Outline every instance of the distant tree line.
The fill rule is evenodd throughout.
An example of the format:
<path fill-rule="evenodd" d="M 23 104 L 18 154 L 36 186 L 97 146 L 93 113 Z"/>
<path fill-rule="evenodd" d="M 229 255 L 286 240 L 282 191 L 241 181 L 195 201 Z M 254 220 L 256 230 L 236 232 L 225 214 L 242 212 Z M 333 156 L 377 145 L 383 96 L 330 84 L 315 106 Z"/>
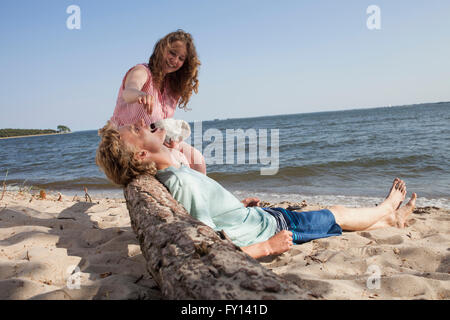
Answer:
<path fill-rule="evenodd" d="M 55 134 L 56 133 L 68 133 L 72 131 L 69 128 L 65 126 L 60 125 L 56 128 L 59 130 L 47 129 L 9 129 L 11 128 L 4 129 L 0 129 L 0 138 L 9 137 L 21 136 L 36 135 Z"/>
<path fill-rule="evenodd" d="M 71 132 L 70 128 L 69 128 L 66 126 L 62 125 L 58 125 L 57 129 L 59 133 L 67 133 Z"/>

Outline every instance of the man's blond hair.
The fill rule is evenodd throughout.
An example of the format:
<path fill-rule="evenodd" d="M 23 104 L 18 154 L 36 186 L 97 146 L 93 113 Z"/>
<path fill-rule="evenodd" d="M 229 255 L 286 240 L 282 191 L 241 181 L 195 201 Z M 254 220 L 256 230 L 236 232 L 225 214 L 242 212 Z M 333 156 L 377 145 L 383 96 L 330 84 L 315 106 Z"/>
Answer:
<path fill-rule="evenodd" d="M 117 126 L 109 120 L 106 125 L 97 132 L 101 138 L 96 154 L 96 163 L 113 183 L 123 186 L 126 186 L 131 180 L 139 175 L 147 173 L 153 175 L 157 172 L 155 162 L 143 162 L 136 159 L 135 155 L 138 150 L 135 146 L 121 140 L 119 131 Z"/>

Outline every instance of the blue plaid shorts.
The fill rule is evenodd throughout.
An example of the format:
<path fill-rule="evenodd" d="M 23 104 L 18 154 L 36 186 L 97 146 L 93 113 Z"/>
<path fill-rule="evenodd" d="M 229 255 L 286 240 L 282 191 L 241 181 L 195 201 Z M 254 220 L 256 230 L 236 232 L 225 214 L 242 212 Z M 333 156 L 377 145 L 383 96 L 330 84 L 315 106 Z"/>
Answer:
<path fill-rule="evenodd" d="M 264 210 L 273 216 L 274 216 L 277 222 L 277 233 L 283 230 L 287 230 L 293 232 L 293 241 L 297 244 L 304 243 L 316 239 L 334 236 L 338 236 L 342 234 L 342 229 L 336 222 L 333 214 L 327 209 L 316 211 L 306 211 L 304 212 L 290 211 L 283 208 L 261 208 Z"/>

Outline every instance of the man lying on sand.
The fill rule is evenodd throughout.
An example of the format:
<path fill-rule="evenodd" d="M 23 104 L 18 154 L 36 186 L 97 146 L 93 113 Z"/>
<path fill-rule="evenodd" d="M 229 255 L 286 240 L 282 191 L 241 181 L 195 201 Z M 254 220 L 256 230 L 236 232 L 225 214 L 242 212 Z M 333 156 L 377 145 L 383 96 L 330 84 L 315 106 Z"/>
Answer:
<path fill-rule="evenodd" d="M 263 208 L 251 206 L 254 198 L 248 198 L 241 202 L 214 180 L 179 163 L 164 144 L 165 130 L 157 128 L 151 129 L 141 120 L 137 123 L 119 128 L 109 122 L 99 131 L 101 141 L 97 150 L 96 163 L 114 183 L 124 186 L 137 176 L 146 173 L 153 174 L 164 184 L 175 199 L 181 203 L 192 216 L 217 231 L 224 230 L 233 242 L 249 255 L 255 258 L 280 254 L 289 250 L 294 243 L 298 244 L 319 238 L 341 235 L 343 231 L 356 231 L 369 230 L 391 226 L 403 228 L 408 217 L 414 209 L 417 195 L 413 193 L 409 202 L 405 206 L 400 207 L 406 196 L 406 184 L 396 177 L 386 198 L 380 205 L 370 208 L 351 208 L 336 206 L 319 211 L 297 212 L 279 208 Z"/>

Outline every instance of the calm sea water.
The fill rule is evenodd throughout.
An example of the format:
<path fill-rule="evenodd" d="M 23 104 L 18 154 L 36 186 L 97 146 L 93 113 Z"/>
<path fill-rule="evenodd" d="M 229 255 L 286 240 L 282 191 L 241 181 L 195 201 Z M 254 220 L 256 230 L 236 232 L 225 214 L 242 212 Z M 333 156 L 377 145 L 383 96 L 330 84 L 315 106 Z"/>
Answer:
<path fill-rule="evenodd" d="M 373 205 L 385 197 L 393 179 L 398 176 L 406 181 L 409 194 L 413 191 L 419 194 L 418 205 L 433 205 L 450 209 L 450 103 L 438 103 L 396 107 L 250 118 L 221 120 L 192 123 L 192 144 L 201 145 L 211 161 L 207 168 L 208 174 L 241 198 L 254 195 L 269 201 L 298 201 L 305 200 L 324 204 Z M 122 191 L 109 183 L 95 164 L 95 151 L 99 141 L 96 130 L 65 135 L 45 136 L 0 140 L 0 182 L 5 179 L 9 189 L 18 189 L 22 187 L 57 191 L 70 195 L 84 195 L 83 186 L 87 187 L 91 195 L 122 197 Z M 256 133 L 258 140 L 247 138 L 244 145 L 245 163 L 240 164 L 234 154 L 238 152 L 237 148 L 227 151 L 227 144 L 230 140 L 229 131 L 238 129 Z M 260 151 L 265 151 L 263 141 L 269 142 L 268 155 L 275 152 L 274 136 L 271 129 L 278 129 L 279 137 L 279 169 L 275 175 L 261 175 L 261 169 L 271 167 L 264 159 Z M 267 132 L 267 139 L 263 139 L 261 132 Z M 258 152 L 249 153 L 254 146 Z"/>

